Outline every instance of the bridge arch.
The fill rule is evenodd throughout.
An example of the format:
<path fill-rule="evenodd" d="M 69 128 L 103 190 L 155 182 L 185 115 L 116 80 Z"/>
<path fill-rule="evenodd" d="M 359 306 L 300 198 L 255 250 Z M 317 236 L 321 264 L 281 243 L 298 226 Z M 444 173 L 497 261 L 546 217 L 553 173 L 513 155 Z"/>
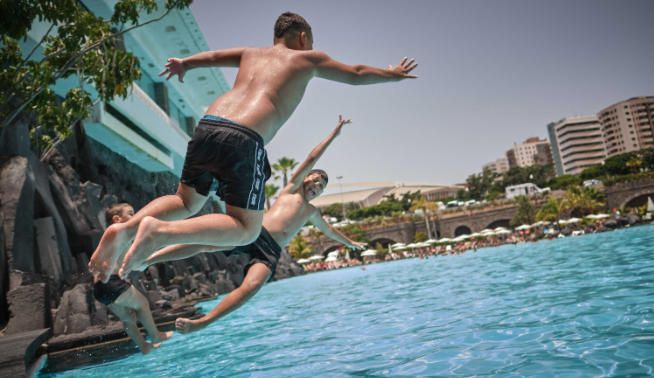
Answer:
<path fill-rule="evenodd" d="M 651 197 L 654 201 L 654 189 L 650 188 L 651 189 L 646 189 L 638 191 L 627 197 L 623 201 L 620 205 L 620 208 L 637 207 L 641 206 L 647 203 L 647 197 Z"/>
<path fill-rule="evenodd" d="M 494 229 L 498 227 L 510 228 L 510 219 L 497 219 L 490 223 L 485 227 L 483 228 L 488 229 Z"/>
<path fill-rule="evenodd" d="M 327 257 L 328 253 L 334 251 L 335 251 L 342 247 L 342 244 L 338 243 L 334 244 L 329 245 L 320 252 L 320 255 L 324 256 L 322 257 Z"/>
<path fill-rule="evenodd" d="M 384 248 L 388 248 L 388 246 L 396 243 L 396 241 L 392 239 L 385 237 L 380 237 L 370 241 L 369 246 L 373 248 L 375 248 L 378 243 Z"/>
<path fill-rule="evenodd" d="M 460 225 L 456 227 L 454 233 L 454 237 L 455 237 L 466 234 L 472 234 L 471 228 L 466 225 Z"/>

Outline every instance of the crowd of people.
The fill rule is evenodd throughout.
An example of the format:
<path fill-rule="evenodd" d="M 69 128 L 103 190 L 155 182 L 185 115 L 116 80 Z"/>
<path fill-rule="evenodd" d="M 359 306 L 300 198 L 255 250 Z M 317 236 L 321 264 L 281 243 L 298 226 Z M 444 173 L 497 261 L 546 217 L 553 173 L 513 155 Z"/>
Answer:
<path fill-rule="evenodd" d="M 304 272 L 312 272 L 344 268 L 381 262 L 412 258 L 418 258 L 425 259 L 431 256 L 460 254 L 471 250 L 476 251 L 481 248 L 492 247 L 508 244 L 514 244 L 568 237 L 573 237 L 582 235 L 608 231 L 618 228 L 627 227 L 649 221 L 647 218 L 641 218 L 632 213 L 623 217 L 618 210 L 609 217 L 591 220 L 586 218 L 573 223 L 555 222 L 540 222 L 526 229 L 513 231 L 509 233 L 484 237 L 471 237 L 463 241 L 440 243 L 425 247 L 412 248 L 402 247 L 395 250 L 388 247 L 379 250 L 376 255 L 358 258 L 350 258 L 334 261 L 320 261 L 304 264 Z"/>

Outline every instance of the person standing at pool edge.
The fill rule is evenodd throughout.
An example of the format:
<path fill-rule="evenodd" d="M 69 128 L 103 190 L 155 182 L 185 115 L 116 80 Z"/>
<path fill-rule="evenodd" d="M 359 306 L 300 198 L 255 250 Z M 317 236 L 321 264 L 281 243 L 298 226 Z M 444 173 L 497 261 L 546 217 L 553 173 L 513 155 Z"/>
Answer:
<path fill-rule="evenodd" d="M 418 65 L 412 60 L 405 58 L 396 66 L 385 69 L 362 65 L 347 65 L 334 60 L 323 52 L 313 50 L 313 36 L 311 27 L 302 16 L 286 11 L 276 20 L 274 31 L 274 46 L 265 48 L 234 48 L 200 53 L 183 59 L 170 57 L 162 74 L 168 79 L 176 75 L 181 82 L 186 71 L 193 68 L 216 66 L 239 68 L 235 83 L 231 90 L 216 99 L 200 122 L 189 144 L 181 180 L 176 194 L 157 198 L 140 210 L 129 222 L 111 226 L 105 232 L 88 267 L 105 281 L 133 239 L 122 263 L 120 274 L 124 277 L 129 271 L 138 266 L 154 251 L 171 244 L 198 244 L 220 246 L 238 246 L 250 244 L 258 237 L 262 226 L 265 183 L 271 172 L 263 146 L 269 142 L 298 106 L 311 79 L 317 77 L 354 85 L 372 84 L 414 78 L 410 73 Z M 207 214 L 192 219 L 173 222 L 169 221 L 187 218 L 199 211 L 206 201 L 212 178 L 219 180 L 219 195 L 227 204 L 226 214 Z"/>

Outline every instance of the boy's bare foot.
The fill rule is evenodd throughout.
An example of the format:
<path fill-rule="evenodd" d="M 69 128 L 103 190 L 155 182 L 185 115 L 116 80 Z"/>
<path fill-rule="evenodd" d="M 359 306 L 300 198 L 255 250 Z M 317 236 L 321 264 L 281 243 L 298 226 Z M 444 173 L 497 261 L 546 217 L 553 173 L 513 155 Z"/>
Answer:
<path fill-rule="evenodd" d="M 175 324 L 177 331 L 184 334 L 192 332 L 197 330 L 201 328 L 203 328 L 198 321 L 199 320 L 192 320 L 187 318 L 183 318 L 181 317 L 176 319 Z"/>
<path fill-rule="evenodd" d="M 161 222 L 155 218 L 147 216 L 141 220 L 133 242 L 126 254 L 123 260 L 123 263 L 118 274 L 123 278 L 127 276 L 130 272 L 143 265 L 146 259 L 155 251 L 160 248 L 159 247 L 156 240 L 156 234 L 158 227 Z"/>
<path fill-rule="evenodd" d="M 169 331 L 165 332 L 159 332 L 156 338 L 153 338 L 153 342 L 159 344 L 164 341 L 172 337 L 173 333 L 172 331 Z"/>
<path fill-rule="evenodd" d="M 122 253 L 127 247 L 129 240 L 128 230 L 125 224 L 118 223 L 110 226 L 104 233 L 97 248 L 94 252 L 88 264 L 89 269 L 97 278 L 103 282 L 108 282 L 111 272 L 115 269 L 118 259 Z"/>

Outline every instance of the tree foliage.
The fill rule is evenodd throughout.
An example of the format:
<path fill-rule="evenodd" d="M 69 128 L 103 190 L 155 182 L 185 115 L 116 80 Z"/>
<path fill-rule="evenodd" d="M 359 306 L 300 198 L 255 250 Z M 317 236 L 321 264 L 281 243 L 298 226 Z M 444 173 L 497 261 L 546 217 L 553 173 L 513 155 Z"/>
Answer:
<path fill-rule="evenodd" d="M 523 224 L 530 224 L 534 222 L 535 216 L 535 211 L 534 207 L 528 197 L 524 196 L 519 196 L 514 199 L 517 203 L 518 207 L 516 212 L 510 223 L 513 226 L 517 226 Z"/>
<path fill-rule="evenodd" d="M 44 0 L 15 0 L 0 2 L 0 14 L 3 20 L 0 24 L 0 34 L 2 38 L 0 45 L 0 128 L 10 127 L 20 117 L 28 113 L 34 117 L 29 133 L 37 150 L 43 150 L 70 134 L 70 125 L 89 116 L 95 93 L 98 101 L 108 101 L 116 96 L 127 97 L 130 84 L 140 77 L 139 61 L 132 53 L 125 51 L 122 45 L 122 34 L 161 19 L 172 10 L 187 7 L 191 0 L 166 0 L 164 13 L 141 23 L 140 15 L 151 14 L 158 9 L 157 0 L 118 0 L 110 19 L 104 19 L 90 12 L 77 0 L 48 1 Z M 19 41 L 25 38 L 36 20 L 49 24 L 46 32 L 36 44 L 28 49 L 25 43 L 22 47 Z M 77 84 L 62 96 L 58 96 L 53 89 L 59 81 L 74 78 Z"/>
<path fill-rule="evenodd" d="M 603 179 L 607 177 L 634 174 L 654 170 L 654 148 L 641 149 L 642 150 L 625 153 L 613 156 L 606 159 L 602 165 L 598 165 L 587 168 L 579 174 L 582 180 L 594 179 Z"/>
<path fill-rule="evenodd" d="M 313 251 L 309 245 L 302 236 L 298 234 L 293 238 L 289 244 L 288 249 L 292 257 L 296 260 L 309 256 Z"/>
<path fill-rule="evenodd" d="M 288 184 L 288 175 L 298 164 L 298 162 L 291 158 L 285 157 L 281 157 L 277 162 L 272 165 L 272 169 L 276 172 L 282 174 L 283 182 L 283 188 Z"/>
<path fill-rule="evenodd" d="M 361 208 L 350 211 L 347 212 L 347 217 L 351 219 L 357 220 L 379 216 L 393 216 L 398 215 L 410 210 L 413 202 L 422 196 L 419 191 L 414 192 L 404 193 L 399 199 L 394 195 L 385 196 L 381 202 L 375 205 L 369 207 Z"/>

